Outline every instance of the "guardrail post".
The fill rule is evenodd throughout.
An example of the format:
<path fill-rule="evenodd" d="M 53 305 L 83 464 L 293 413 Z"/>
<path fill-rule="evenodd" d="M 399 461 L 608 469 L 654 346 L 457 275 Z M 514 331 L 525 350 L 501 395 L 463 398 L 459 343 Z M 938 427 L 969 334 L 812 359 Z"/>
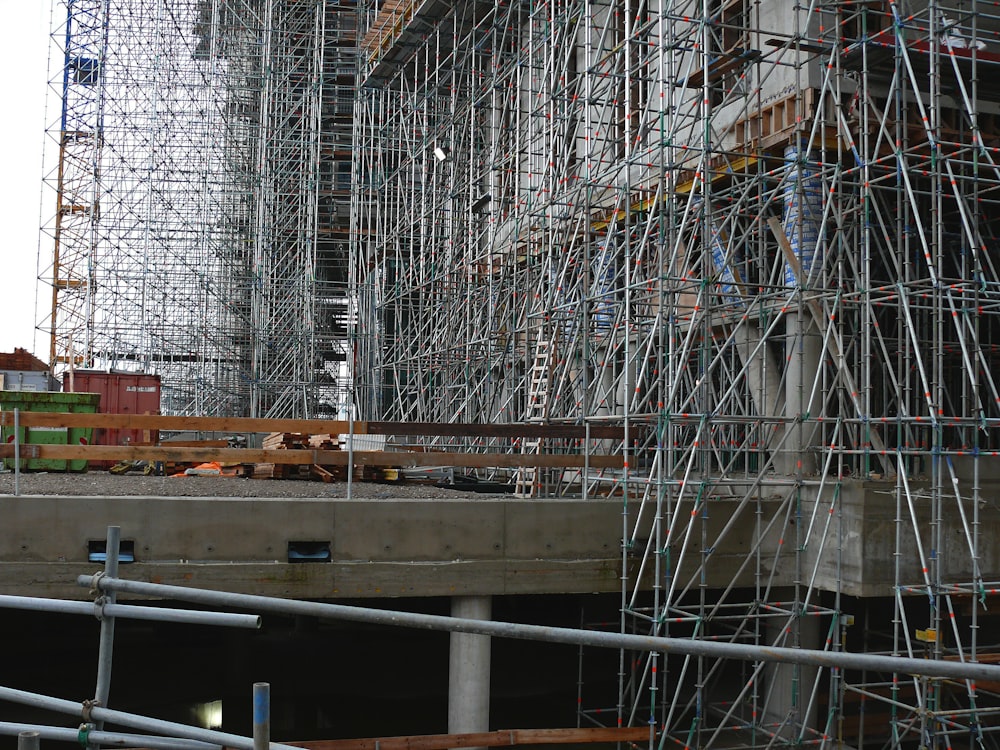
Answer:
<path fill-rule="evenodd" d="M 269 683 L 259 682 L 253 684 L 253 744 L 254 750 L 268 750 L 270 742 L 270 688 Z"/>
<path fill-rule="evenodd" d="M 105 613 L 100 613 L 101 621 L 97 680 L 95 692 L 95 705 L 107 707 L 110 685 L 113 656 L 115 618 Z M 118 576 L 120 536 L 120 526 L 109 526 L 107 531 L 104 574 L 111 579 Z M 99 594 L 106 604 L 116 604 L 116 591 L 107 591 Z M 103 722 L 97 722 L 97 729 L 102 729 Z"/>
<path fill-rule="evenodd" d="M 15 456 L 14 479 L 14 492 L 15 496 L 19 496 L 20 462 L 20 419 L 19 408 L 14 408 L 14 452 Z"/>

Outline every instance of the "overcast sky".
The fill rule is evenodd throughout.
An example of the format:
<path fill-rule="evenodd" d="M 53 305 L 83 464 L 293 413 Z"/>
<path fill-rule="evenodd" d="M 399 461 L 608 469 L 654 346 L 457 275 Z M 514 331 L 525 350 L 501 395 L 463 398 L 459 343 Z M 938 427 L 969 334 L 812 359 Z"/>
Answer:
<path fill-rule="evenodd" d="M 4 95 L 3 115 L 0 119 L 0 143 L 3 149 L 0 207 L 3 229 L 3 261 L 0 267 L 0 300 L 5 311 L 0 326 L 0 352 L 11 352 L 16 347 L 23 347 L 47 361 L 48 341 L 34 334 L 34 326 L 38 319 L 36 308 L 36 270 L 40 246 L 44 259 L 51 256 L 51 243 L 40 242 L 39 226 L 50 221 L 55 201 L 52 192 L 44 196 L 44 213 L 42 207 L 42 155 L 45 126 L 45 97 L 47 86 L 48 38 L 51 0 L 0 0 L 4 22 L 0 27 L 3 49 L 9 50 L 1 85 Z"/>

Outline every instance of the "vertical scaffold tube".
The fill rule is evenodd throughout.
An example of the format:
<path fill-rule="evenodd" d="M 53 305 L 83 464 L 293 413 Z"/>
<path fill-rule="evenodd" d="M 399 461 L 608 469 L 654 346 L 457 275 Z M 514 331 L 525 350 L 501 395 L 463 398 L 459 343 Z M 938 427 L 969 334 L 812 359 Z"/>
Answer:
<path fill-rule="evenodd" d="M 265 682 L 259 682 L 253 684 L 253 744 L 254 750 L 268 750 L 270 742 L 270 684 Z"/>

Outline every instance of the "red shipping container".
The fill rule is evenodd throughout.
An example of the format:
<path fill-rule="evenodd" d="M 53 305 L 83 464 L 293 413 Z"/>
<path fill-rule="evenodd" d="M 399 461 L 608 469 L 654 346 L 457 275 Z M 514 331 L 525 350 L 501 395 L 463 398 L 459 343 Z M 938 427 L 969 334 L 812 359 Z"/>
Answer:
<path fill-rule="evenodd" d="M 140 373 L 75 370 L 72 375 L 72 392 L 100 393 L 101 397 L 98 413 L 121 414 L 160 415 L 161 376 Z M 117 445 L 156 444 L 159 440 L 158 430 L 114 429 L 94 429 L 92 443 L 99 445 Z M 70 384 L 71 378 L 68 372 L 63 375 L 63 392 L 71 392 Z"/>

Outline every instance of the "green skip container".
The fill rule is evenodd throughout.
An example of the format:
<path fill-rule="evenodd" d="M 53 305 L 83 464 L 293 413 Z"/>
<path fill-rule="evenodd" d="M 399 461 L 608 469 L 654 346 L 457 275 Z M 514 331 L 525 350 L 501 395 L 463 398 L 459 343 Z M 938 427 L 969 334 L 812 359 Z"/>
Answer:
<path fill-rule="evenodd" d="M 12 412 L 16 409 L 23 412 L 97 413 L 101 396 L 97 393 L 71 393 L 40 391 L 0 391 L 0 410 Z M 91 444 L 93 427 L 29 427 L 21 426 L 19 440 L 21 445 L 80 445 Z M 56 459 L 22 458 L 19 469 L 33 471 L 62 471 L 81 472 L 87 469 L 88 459 L 76 459 L 72 460 Z M 0 431 L 0 437 L 7 445 L 15 441 L 15 427 L 4 425 Z M 8 458 L 4 460 L 5 469 L 15 469 L 15 458 Z"/>

